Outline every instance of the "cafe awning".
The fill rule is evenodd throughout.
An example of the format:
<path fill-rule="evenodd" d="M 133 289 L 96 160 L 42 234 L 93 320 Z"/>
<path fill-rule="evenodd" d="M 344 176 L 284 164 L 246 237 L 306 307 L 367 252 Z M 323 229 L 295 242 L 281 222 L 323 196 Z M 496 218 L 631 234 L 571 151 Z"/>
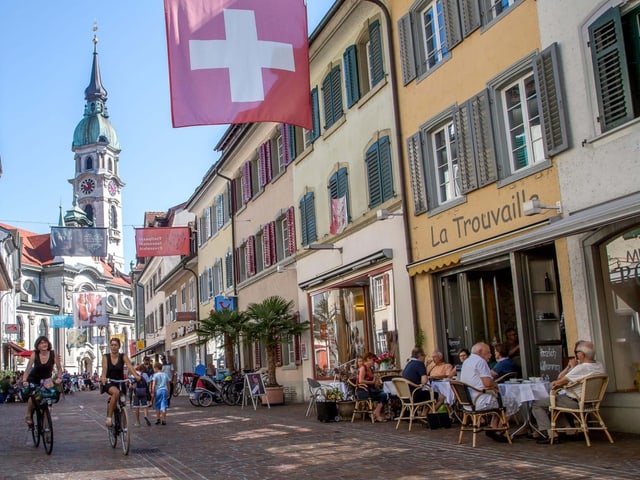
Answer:
<path fill-rule="evenodd" d="M 16 352 L 23 352 L 28 351 L 27 349 L 19 345 L 14 342 L 7 342 L 8 347 L 15 351 Z"/>
<path fill-rule="evenodd" d="M 156 348 L 160 347 L 160 346 L 164 347 L 166 341 L 162 340 L 160 341 L 155 343 L 139 351 L 132 355 L 132 357 L 136 357 L 140 355 L 148 352 L 153 351 L 155 352 Z"/>

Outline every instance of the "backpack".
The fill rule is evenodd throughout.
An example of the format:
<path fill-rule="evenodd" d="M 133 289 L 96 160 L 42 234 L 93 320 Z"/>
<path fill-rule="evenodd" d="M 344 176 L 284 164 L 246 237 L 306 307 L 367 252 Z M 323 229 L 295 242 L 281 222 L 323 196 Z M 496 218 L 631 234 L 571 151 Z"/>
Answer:
<path fill-rule="evenodd" d="M 148 394 L 148 387 L 149 389 L 148 383 L 143 374 L 140 375 L 140 380 L 136 382 L 135 391 L 136 398 L 137 397 L 144 397 L 146 398 Z"/>

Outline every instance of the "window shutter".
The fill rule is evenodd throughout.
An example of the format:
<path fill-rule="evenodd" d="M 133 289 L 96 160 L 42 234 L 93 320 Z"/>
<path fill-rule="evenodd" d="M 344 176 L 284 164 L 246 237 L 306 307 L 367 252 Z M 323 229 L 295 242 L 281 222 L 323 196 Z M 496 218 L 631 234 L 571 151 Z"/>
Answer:
<path fill-rule="evenodd" d="M 293 206 L 288 208 L 286 215 L 287 225 L 287 256 L 290 256 L 296 254 L 296 242 L 295 219 L 295 210 Z"/>
<path fill-rule="evenodd" d="M 335 123 L 338 119 L 342 117 L 343 113 L 342 94 L 341 73 L 341 69 L 339 66 L 335 66 L 331 72 L 331 100 L 333 116 L 333 123 Z"/>
<path fill-rule="evenodd" d="M 307 215 L 306 209 L 306 205 L 308 201 L 308 194 L 304 196 L 300 201 L 299 208 L 301 220 L 301 225 L 302 245 L 307 245 L 310 243 L 308 238 Z"/>
<path fill-rule="evenodd" d="M 389 136 L 384 136 L 379 141 L 379 152 L 380 172 L 382 195 L 382 201 L 388 200 L 394 196 L 393 174 L 390 145 Z"/>
<path fill-rule="evenodd" d="M 345 74 L 345 81 L 347 97 L 347 105 L 349 109 L 360 99 L 360 93 L 358 73 L 357 49 L 355 45 L 350 45 L 345 51 L 343 55 Z"/>
<path fill-rule="evenodd" d="M 272 257 L 274 264 L 277 260 L 277 248 L 276 241 L 277 243 L 276 232 L 276 223 L 277 222 L 273 221 L 269 223 L 269 228 L 268 230 L 270 239 L 271 251 L 271 259 Z"/>
<path fill-rule="evenodd" d="M 478 0 L 459 0 L 459 5 L 463 36 L 466 38 L 468 36 L 474 31 L 480 27 L 481 21 Z"/>
<path fill-rule="evenodd" d="M 220 230 L 223 226 L 225 222 L 224 207 L 224 194 L 219 194 L 216 199 L 216 216 L 217 230 Z"/>
<path fill-rule="evenodd" d="M 323 103 L 325 122 L 324 128 L 327 129 L 334 123 L 333 114 L 331 92 L 331 73 L 328 73 L 324 79 L 322 85 Z"/>
<path fill-rule="evenodd" d="M 301 350 L 301 335 L 294 335 L 294 353 L 295 365 L 302 365 Z M 296 323 L 300 323 L 300 315 L 298 311 L 294 313 Z"/>
<path fill-rule="evenodd" d="M 233 255 L 231 251 L 226 253 L 225 259 L 226 279 L 226 287 L 231 287 L 233 284 L 233 276 L 234 272 L 233 263 Z"/>
<path fill-rule="evenodd" d="M 477 174 L 474 159 L 473 140 L 470 113 L 471 108 L 469 100 L 455 109 L 453 114 L 456 130 L 458 142 L 458 159 L 462 193 L 464 194 L 478 188 Z"/>
<path fill-rule="evenodd" d="M 283 362 L 282 345 L 279 341 L 276 345 L 275 359 L 276 367 L 281 367 L 283 366 Z"/>
<path fill-rule="evenodd" d="M 272 145 L 271 140 L 267 140 L 264 144 L 265 166 L 266 183 L 269 183 L 272 179 Z"/>
<path fill-rule="evenodd" d="M 384 68 L 383 51 L 381 29 L 380 21 L 376 20 L 369 25 L 369 30 L 370 50 L 369 55 L 371 84 L 374 86 L 384 79 Z"/>
<path fill-rule="evenodd" d="M 242 191 L 243 201 L 246 205 L 252 196 L 251 175 L 251 162 L 246 162 L 242 168 Z"/>
<path fill-rule="evenodd" d="M 297 149 L 298 147 L 296 143 L 296 126 L 288 124 L 286 127 L 288 142 L 287 148 L 288 148 L 289 159 L 288 161 L 289 163 L 294 160 L 297 156 Z M 300 145 L 300 148 L 303 149 L 305 145 Z"/>
<path fill-rule="evenodd" d="M 382 193 L 380 177 L 379 152 L 379 147 L 378 143 L 374 143 L 367 151 L 366 156 L 366 162 L 367 178 L 369 194 L 369 208 L 372 208 L 382 203 Z"/>
<path fill-rule="evenodd" d="M 634 115 L 632 101 L 620 12 L 618 8 L 611 8 L 589 26 L 589 35 L 591 52 L 595 77 L 599 111 L 599 120 L 602 132 L 612 129 L 632 119 Z"/>
<path fill-rule="evenodd" d="M 315 203 L 315 196 L 313 192 L 309 192 L 306 196 L 307 200 L 305 204 L 306 215 L 307 237 L 308 243 L 310 243 L 317 240 L 317 228 L 316 224 Z"/>
<path fill-rule="evenodd" d="M 260 344 L 256 342 L 254 345 L 254 365 L 256 369 L 260 369 L 262 367 L 261 360 L 261 351 Z"/>
<path fill-rule="evenodd" d="M 543 138 L 546 157 L 548 158 L 561 152 L 568 148 L 568 138 L 563 96 L 560 81 L 557 42 L 553 44 L 536 56 L 534 63 L 534 72 L 538 95 L 539 110 L 543 133 Z"/>
<path fill-rule="evenodd" d="M 419 131 L 407 139 L 407 151 L 409 166 L 410 181 L 411 185 L 415 214 L 421 213 L 427 210 L 427 204 L 426 185 L 422 158 L 421 139 Z"/>
<path fill-rule="evenodd" d="M 331 176 L 329 183 L 329 189 L 330 199 L 335 199 L 339 198 L 338 191 L 338 171 Z"/>
<path fill-rule="evenodd" d="M 495 149 L 493 138 L 488 92 L 485 91 L 471 99 L 472 119 L 473 127 L 474 150 L 476 158 L 478 186 L 481 187 L 497 181 L 497 175 Z"/>
<path fill-rule="evenodd" d="M 265 267 L 269 267 L 275 262 L 271 254 L 272 253 L 271 246 L 270 227 L 269 229 L 270 224 L 265 224 L 262 228 L 262 237 L 264 261 Z"/>
<path fill-rule="evenodd" d="M 342 168 L 337 171 L 337 197 L 334 198 L 339 198 L 343 196 L 348 196 L 348 179 L 346 166 Z"/>
<path fill-rule="evenodd" d="M 281 139 L 282 149 L 282 158 L 283 166 L 288 165 L 291 161 L 290 129 L 288 125 L 283 123 L 280 126 Z"/>
<path fill-rule="evenodd" d="M 240 249 L 238 248 L 236 249 L 235 249 L 233 254 L 234 256 L 234 268 L 235 278 L 236 284 L 240 282 L 241 280 L 241 273 L 242 267 L 240 263 L 241 262 Z"/>
<path fill-rule="evenodd" d="M 203 274 L 198 275 L 199 293 L 199 301 L 200 303 L 204 303 L 204 297 L 203 299 L 204 291 L 204 278 Z"/>
<path fill-rule="evenodd" d="M 266 155 L 266 149 L 264 143 L 259 146 L 258 151 L 258 164 L 259 184 L 261 188 L 264 188 L 267 183 L 267 178 Z"/>
<path fill-rule="evenodd" d="M 458 0 L 443 0 L 443 10 L 447 50 L 450 52 L 452 48 L 462 41 L 462 34 L 460 22 L 460 16 L 458 8 Z"/>
<path fill-rule="evenodd" d="M 214 287 L 214 273 L 212 265 L 211 267 L 207 267 L 207 298 L 210 298 L 209 299 L 213 297 Z"/>
<path fill-rule="evenodd" d="M 389 274 L 387 273 L 382 276 L 382 287 L 383 301 L 384 305 L 390 305 L 390 289 Z"/>
<path fill-rule="evenodd" d="M 312 129 L 309 133 L 309 139 L 310 143 L 316 140 L 320 135 L 320 119 L 319 98 L 318 87 L 314 87 L 311 92 L 311 100 L 312 122 Z"/>
<path fill-rule="evenodd" d="M 409 12 L 398 21 L 398 30 L 400 49 L 400 57 L 404 86 L 416 78 L 416 62 L 413 43 L 411 16 Z"/>
<path fill-rule="evenodd" d="M 247 239 L 246 246 L 246 269 L 248 277 L 255 275 L 256 271 L 255 240 L 255 236 L 251 236 Z"/>

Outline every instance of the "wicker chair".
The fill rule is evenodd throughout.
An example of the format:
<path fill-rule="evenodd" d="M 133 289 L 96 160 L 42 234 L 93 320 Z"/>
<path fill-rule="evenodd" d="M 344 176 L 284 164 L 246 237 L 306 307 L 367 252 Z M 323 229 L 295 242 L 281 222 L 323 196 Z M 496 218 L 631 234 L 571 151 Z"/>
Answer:
<path fill-rule="evenodd" d="M 435 402 L 433 390 L 427 386 L 423 388 L 428 388 L 430 393 L 430 399 L 425 401 L 416 401 L 414 397 L 419 393 L 422 387 L 413 383 L 406 379 L 401 377 L 392 378 L 393 385 L 401 402 L 401 408 L 396 427 L 398 430 L 401 420 L 409 420 L 409 431 L 411 431 L 413 420 L 419 420 L 426 423 L 428 413 L 435 412 Z M 406 411 L 409 416 L 404 416 Z"/>
<path fill-rule="evenodd" d="M 498 383 L 502 383 L 509 379 L 517 377 L 517 372 L 509 372 L 495 379 L 495 382 Z"/>
<path fill-rule="evenodd" d="M 579 381 L 558 387 L 553 388 L 550 393 L 551 441 L 552 444 L 556 432 L 571 430 L 572 432 L 576 427 L 557 427 L 556 422 L 560 414 L 570 414 L 579 426 L 577 426 L 584 435 L 587 446 L 591 446 L 588 430 L 600 430 L 604 431 L 610 443 L 614 442 L 599 412 L 600 404 L 604 396 L 608 382 L 608 375 L 591 375 Z M 574 408 L 556 405 L 556 395 L 561 390 L 573 389 L 575 392 L 575 387 L 580 387 L 580 392 L 578 406 Z M 589 416 L 593 417 L 590 422 Z"/>
<path fill-rule="evenodd" d="M 503 406 L 499 391 L 495 390 L 480 390 L 474 387 L 458 381 L 451 381 L 450 383 L 462 414 L 461 425 L 458 444 L 462 443 L 463 435 L 465 431 L 472 431 L 472 445 L 475 449 L 476 443 L 476 436 L 478 431 L 488 431 L 503 432 L 509 444 L 512 444 L 509 432 L 509 425 L 507 420 L 505 408 Z M 477 410 L 475 402 L 479 399 L 482 394 L 490 394 L 496 397 L 498 404 L 497 408 Z M 490 427 L 491 419 L 495 417 L 499 420 L 499 424 L 497 428 Z M 475 401 L 472 398 L 471 391 L 476 392 Z"/>
<path fill-rule="evenodd" d="M 366 384 L 357 384 L 350 380 L 348 382 L 354 391 L 355 403 L 354 411 L 352 415 L 351 422 L 355 420 L 356 416 L 361 415 L 364 420 L 366 416 L 369 415 L 372 423 L 375 423 L 373 400 L 369 396 L 369 391 Z"/>

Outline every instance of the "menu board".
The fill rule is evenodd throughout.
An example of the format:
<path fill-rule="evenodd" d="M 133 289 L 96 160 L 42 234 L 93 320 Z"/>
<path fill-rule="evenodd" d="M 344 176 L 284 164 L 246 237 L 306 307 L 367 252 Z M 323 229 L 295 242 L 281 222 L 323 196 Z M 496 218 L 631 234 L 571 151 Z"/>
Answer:
<path fill-rule="evenodd" d="M 540 376 L 551 381 L 555 380 L 560 372 L 563 368 L 563 354 L 561 345 L 538 345 L 538 353 L 540 372 Z"/>

